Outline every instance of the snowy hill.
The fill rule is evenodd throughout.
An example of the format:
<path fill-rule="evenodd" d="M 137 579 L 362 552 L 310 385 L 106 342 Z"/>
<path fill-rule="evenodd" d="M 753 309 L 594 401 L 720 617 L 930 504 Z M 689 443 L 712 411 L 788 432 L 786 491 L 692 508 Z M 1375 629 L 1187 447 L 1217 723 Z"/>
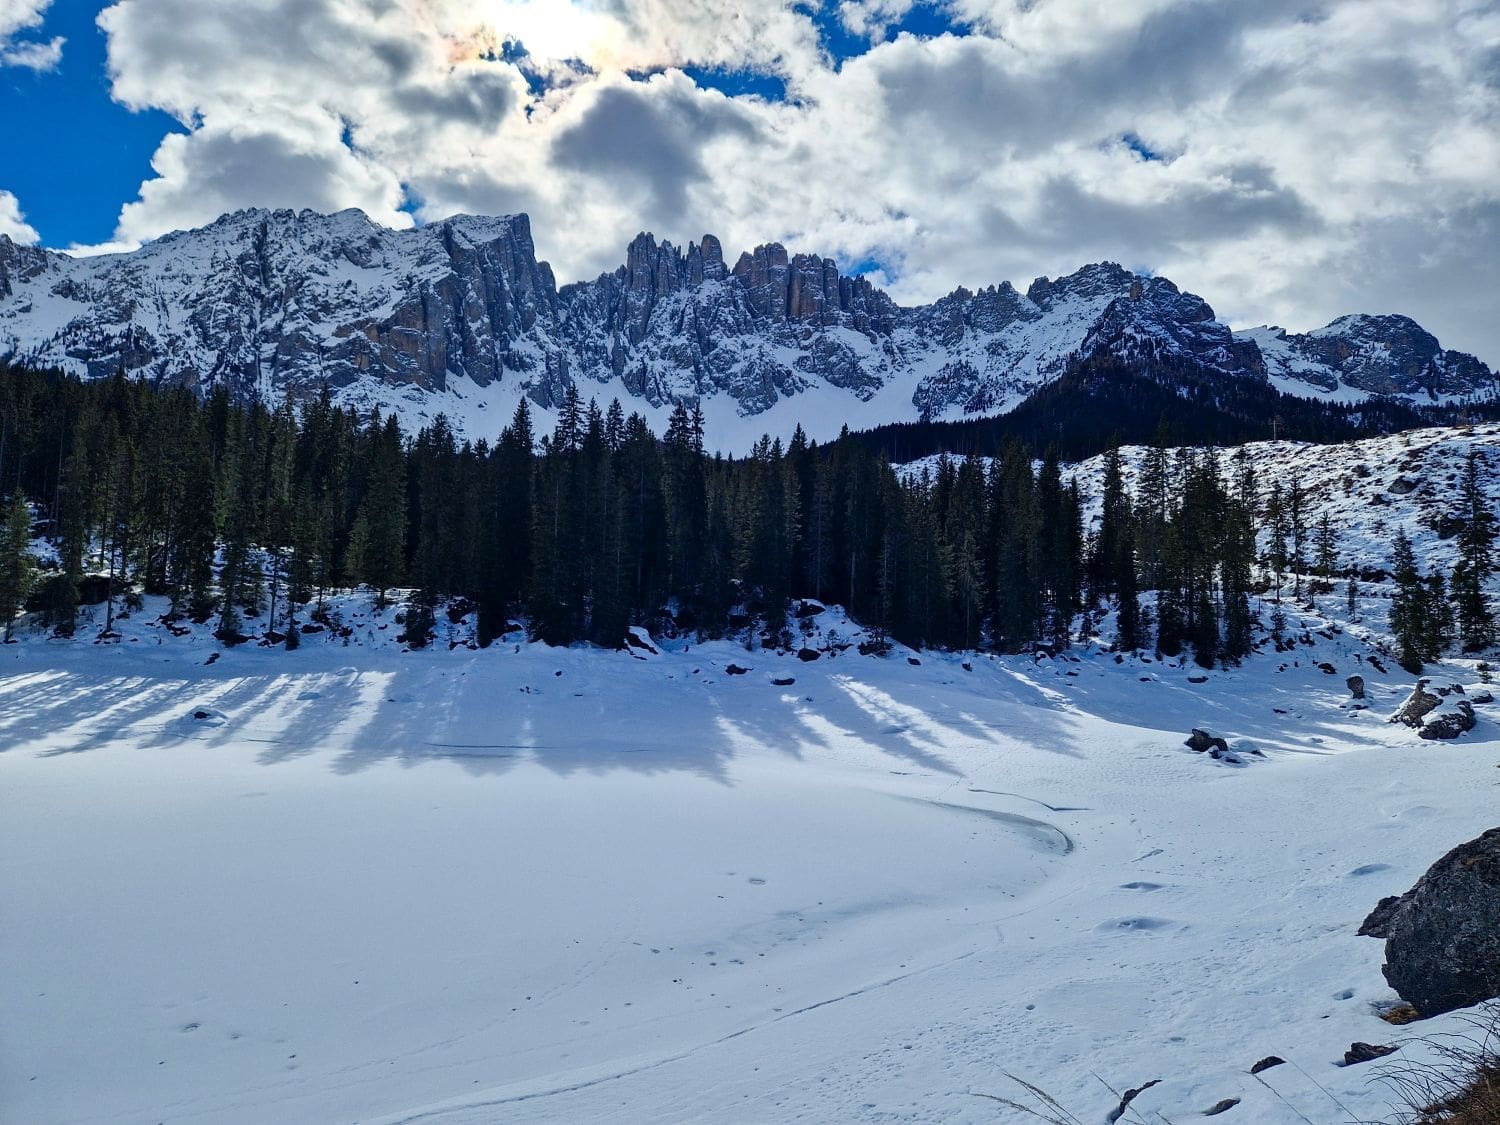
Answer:
<path fill-rule="evenodd" d="M 837 651 L 855 630 L 830 607 L 812 628 L 818 658 L 643 637 L 629 653 L 509 642 L 472 652 L 456 623 L 426 652 L 401 652 L 394 615 L 351 595 L 334 607 L 350 633 L 310 634 L 296 652 L 245 645 L 223 652 L 204 627 L 176 637 L 157 623 L 158 599 L 123 622 L 120 643 L 53 642 L 33 633 L 0 650 L 0 898 L 20 924 L 0 928 L 0 1086 L 14 1120 L 143 1123 L 610 1121 L 997 1121 L 995 1096 L 1028 1099 L 1010 1075 L 1045 1087 L 1083 1121 L 1104 1121 L 1123 1090 L 1161 1079 L 1134 1103 L 1142 1119 L 1188 1120 L 1228 1098 L 1256 1125 L 1383 1119 L 1391 1094 L 1371 1067 L 1338 1065 L 1351 1042 L 1403 1043 L 1400 1060 L 1427 1057 L 1410 1035 L 1462 1030 L 1462 1012 L 1401 1030 L 1379 1018 L 1396 998 L 1380 976 L 1381 945 L 1354 933 L 1379 898 L 1405 890 L 1439 853 L 1493 825 L 1498 725 L 1491 705 L 1460 744 L 1434 746 L 1385 721 L 1411 682 L 1323 614 L 1292 611 L 1297 649 L 1226 672 L 1114 655 L 1087 643 L 1058 659 Z M 1181 745 L 1192 725 L 1224 735 L 1248 764 L 1217 763 Z M 1371 707 L 1356 711 L 1324 662 L 1367 675 Z M 1288 1063 L 1256 1077 L 1247 1068 L 1272 1053 Z"/>
<path fill-rule="evenodd" d="M 742 254 L 731 267 L 711 235 L 683 250 L 644 234 L 633 241 L 619 270 L 560 288 L 537 252 L 527 217 L 460 216 L 406 232 L 379 227 L 362 214 L 253 210 L 228 215 L 203 229 L 170 234 L 131 253 L 80 259 L 0 240 L 0 357 L 99 378 L 118 369 L 202 391 L 222 385 L 238 398 L 310 395 L 326 382 L 342 403 L 397 411 L 411 426 L 444 412 L 470 437 L 494 437 L 522 394 L 547 413 L 575 383 L 587 399 L 619 397 L 660 429 L 673 402 L 702 402 L 710 447 L 743 452 L 763 431 L 786 437 L 799 422 L 815 439 L 881 423 L 1002 413 L 1060 374 L 1071 358 L 1101 352 L 1189 363 L 1217 372 L 1264 379 L 1297 394 L 1350 402 L 1378 393 L 1425 403 L 1491 397 L 1494 373 L 1473 357 L 1442 350 L 1435 339 L 1406 318 L 1352 316 L 1302 337 L 1267 328 L 1232 334 L 1206 302 L 1161 278 L 1138 276 L 1108 262 L 1032 283 L 1024 294 L 1009 284 L 957 291 L 926 307 L 900 308 L 863 278 L 844 276 L 833 260 L 768 244 Z"/>
<path fill-rule="evenodd" d="M 1389 568 L 1392 541 L 1399 528 L 1409 536 L 1421 566 L 1451 570 L 1456 558 L 1455 535 L 1462 523 L 1458 486 L 1465 459 L 1471 449 L 1479 453 L 1488 470 L 1480 476 L 1492 510 L 1500 510 L 1500 424 L 1481 424 L 1468 427 L 1434 427 L 1337 444 L 1290 442 L 1255 442 L 1230 450 L 1192 449 L 1192 456 L 1217 455 L 1222 473 L 1229 479 L 1247 461 L 1255 470 L 1262 510 L 1273 483 L 1287 490 L 1296 481 L 1304 489 L 1308 526 L 1313 527 L 1327 513 L 1336 532 L 1340 566 L 1375 572 Z M 1064 477 L 1078 480 L 1084 498 L 1086 523 L 1097 525 L 1105 459 L 1101 456 L 1064 468 Z M 1128 490 L 1135 492 L 1149 449 L 1139 446 L 1124 446 L 1120 454 Z M 899 466 L 902 477 L 935 474 L 940 455 Z M 1269 549 L 1262 530 L 1261 552 Z"/>

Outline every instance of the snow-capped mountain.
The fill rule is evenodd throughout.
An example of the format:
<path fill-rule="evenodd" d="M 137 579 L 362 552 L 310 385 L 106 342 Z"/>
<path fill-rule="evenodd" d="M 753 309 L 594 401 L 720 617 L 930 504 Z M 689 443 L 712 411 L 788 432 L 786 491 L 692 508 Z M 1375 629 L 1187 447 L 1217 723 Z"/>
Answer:
<path fill-rule="evenodd" d="M 1320 329 L 1298 336 L 1276 327 L 1263 326 L 1239 333 L 1238 340 L 1254 343 L 1263 357 L 1266 373 L 1278 387 L 1291 393 L 1308 394 L 1308 385 L 1323 394 L 1353 401 L 1371 394 L 1404 397 L 1419 401 L 1431 401 L 1493 391 L 1495 374 L 1472 355 L 1442 348 L 1436 338 L 1407 316 L 1346 315 Z"/>
<path fill-rule="evenodd" d="M 643 233 L 629 245 L 625 265 L 596 279 L 559 287 L 547 262 L 538 260 L 527 216 L 461 216 L 403 232 L 377 226 L 363 214 L 251 210 L 231 214 L 202 229 L 171 234 L 130 253 L 82 259 L 0 240 L 0 356 L 97 378 L 123 369 L 165 384 L 228 388 L 237 398 L 306 396 L 326 383 L 342 403 L 395 410 L 413 424 L 443 411 L 473 437 L 493 435 L 522 394 L 548 412 L 575 383 L 586 398 L 619 397 L 658 423 L 677 400 L 702 402 L 713 444 L 738 449 L 763 432 L 786 434 L 799 421 L 813 437 L 829 437 L 841 426 L 1004 412 L 1062 372 L 1071 358 L 1102 351 L 1192 363 L 1228 374 L 1265 378 L 1294 393 L 1347 401 L 1383 393 L 1427 402 L 1491 396 L 1495 374 L 1476 358 L 1441 349 L 1433 337 L 1405 317 L 1346 317 L 1303 337 L 1265 328 L 1234 335 L 1205 301 L 1162 278 L 1136 275 L 1112 263 L 1090 265 L 1056 281 L 1040 277 L 1023 294 L 1007 282 L 974 292 L 961 288 L 928 306 L 901 308 L 864 278 L 843 275 L 834 261 L 765 244 L 729 263 L 712 235 L 682 249 Z"/>

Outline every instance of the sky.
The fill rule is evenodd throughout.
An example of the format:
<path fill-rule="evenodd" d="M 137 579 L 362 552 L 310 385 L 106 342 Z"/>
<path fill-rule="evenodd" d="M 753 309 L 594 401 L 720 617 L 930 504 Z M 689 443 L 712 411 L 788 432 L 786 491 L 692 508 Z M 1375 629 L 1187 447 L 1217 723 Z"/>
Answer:
<path fill-rule="evenodd" d="M 404 227 L 461 212 L 530 214 L 539 251 L 567 281 L 615 268 L 637 230 L 682 243 L 713 232 L 731 255 L 772 239 L 868 273 L 902 303 L 929 301 L 955 288 L 1060 275 L 1099 259 L 1170 277 L 1238 327 L 1270 322 L 1303 332 L 1351 311 L 1410 314 L 1451 346 L 1500 366 L 1500 0 L 604 0 L 4 0 L 0 3 L 0 231 L 18 241 L 83 252 L 122 248 L 250 206 L 363 210 L 380 223 Z"/>

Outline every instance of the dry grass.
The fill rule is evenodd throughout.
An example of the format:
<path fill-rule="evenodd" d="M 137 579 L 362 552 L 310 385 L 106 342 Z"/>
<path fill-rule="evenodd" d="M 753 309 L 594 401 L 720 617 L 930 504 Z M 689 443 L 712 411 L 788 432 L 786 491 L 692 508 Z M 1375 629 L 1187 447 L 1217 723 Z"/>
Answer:
<path fill-rule="evenodd" d="M 1396 1090 L 1406 1109 L 1395 1125 L 1500 1125 L 1500 1004 L 1468 1020 L 1469 1028 L 1459 1033 L 1430 1037 L 1424 1041 L 1436 1057 L 1427 1064 L 1387 1068 L 1382 1075 Z"/>

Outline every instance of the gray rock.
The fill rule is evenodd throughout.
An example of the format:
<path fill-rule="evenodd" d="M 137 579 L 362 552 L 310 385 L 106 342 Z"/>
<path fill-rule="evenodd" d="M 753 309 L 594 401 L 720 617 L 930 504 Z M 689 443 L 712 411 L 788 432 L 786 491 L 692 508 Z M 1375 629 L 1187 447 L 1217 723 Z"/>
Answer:
<path fill-rule="evenodd" d="M 620 385 L 650 405 L 723 402 L 717 409 L 750 416 L 815 387 L 833 387 L 862 402 L 896 382 L 909 406 L 884 421 L 1005 411 L 1081 357 L 1098 353 L 1183 363 L 1256 379 L 1273 374 L 1330 390 L 1340 386 L 1425 400 L 1435 393 L 1480 393 L 1494 388 L 1494 374 L 1474 357 L 1441 350 L 1431 335 L 1401 317 L 1348 317 L 1304 338 L 1260 330 L 1235 336 L 1204 301 L 1162 278 L 1142 277 L 1111 263 L 1092 264 L 1056 281 L 1041 277 L 1023 294 L 1007 282 L 973 291 L 961 288 L 930 305 L 903 309 L 862 276 L 845 276 L 832 259 L 768 243 L 740 256 L 731 270 L 712 235 L 680 249 L 645 232 L 632 241 L 618 270 L 561 288 L 537 252 L 527 216 L 459 216 L 401 232 L 380 227 L 358 211 L 248 210 L 225 216 L 207 227 L 168 235 L 129 254 L 77 258 L 0 239 L 0 357 L 99 379 L 122 368 L 154 383 L 205 392 L 223 386 L 237 399 L 313 397 L 326 385 L 348 405 L 410 403 L 417 419 L 444 409 L 442 396 L 500 384 L 550 409 L 575 385 L 586 399 Z"/>
<path fill-rule="evenodd" d="M 1222 737 L 1218 737 L 1200 728 L 1193 728 L 1188 739 L 1184 743 L 1187 747 L 1197 753 L 1211 752 L 1215 758 L 1230 752 L 1227 742 Z"/>
<path fill-rule="evenodd" d="M 1361 1042 L 1354 1042 L 1345 1054 L 1342 1065 L 1349 1066 L 1368 1062 L 1388 1056 L 1398 1050 L 1398 1046 L 1390 1045 L 1377 1045 Z"/>
<path fill-rule="evenodd" d="M 1475 713 L 1462 685 L 1449 682 L 1439 683 L 1425 677 L 1419 679 L 1412 692 L 1389 721 L 1398 722 L 1417 730 L 1419 738 L 1427 740 L 1451 740 L 1472 729 L 1475 724 Z"/>
<path fill-rule="evenodd" d="M 1386 939 L 1384 977 L 1397 993 L 1426 1017 L 1500 997 L 1500 827 L 1455 848 L 1435 863 L 1404 896 L 1383 899 L 1362 925 L 1359 934 Z"/>
<path fill-rule="evenodd" d="M 1346 684 L 1350 691 L 1352 699 L 1358 701 L 1363 701 L 1366 697 L 1366 684 L 1363 677 L 1357 674 L 1349 676 L 1346 680 Z"/>

